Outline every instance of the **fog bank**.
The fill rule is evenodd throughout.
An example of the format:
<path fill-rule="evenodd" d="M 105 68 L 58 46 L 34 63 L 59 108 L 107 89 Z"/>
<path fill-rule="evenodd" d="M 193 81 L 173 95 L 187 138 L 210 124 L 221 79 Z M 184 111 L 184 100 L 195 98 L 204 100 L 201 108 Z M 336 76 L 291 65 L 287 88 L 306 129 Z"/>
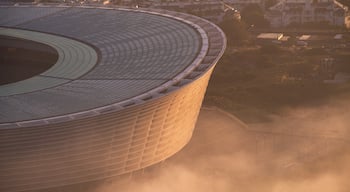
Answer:
<path fill-rule="evenodd" d="M 233 116 L 215 108 L 207 108 L 202 110 L 191 142 L 181 151 L 164 163 L 161 170 L 151 173 L 145 172 L 143 177 L 135 179 L 123 189 L 112 183 L 101 187 L 97 192 L 113 192 L 117 191 L 130 192 L 177 192 L 181 191 L 200 192 L 319 192 L 348 192 L 350 188 L 350 110 L 350 106 L 345 102 L 330 106 L 325 106 L 310 108 L 286 109 L 283 115 L 274 117 L 272 122 L 266 123 L 245 125 Z"/>

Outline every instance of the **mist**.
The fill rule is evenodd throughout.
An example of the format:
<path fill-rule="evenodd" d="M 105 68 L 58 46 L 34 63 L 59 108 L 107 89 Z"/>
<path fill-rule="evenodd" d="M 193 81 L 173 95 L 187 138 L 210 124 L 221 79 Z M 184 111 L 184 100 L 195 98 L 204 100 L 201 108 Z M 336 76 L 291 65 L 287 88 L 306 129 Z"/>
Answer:
<path fill-rule="evenodd" d="M 267 123 L 245 124 L 230 114 L 217 108 L 202 108 L 192 140 L 184 149 L 163 163 L 162 168 L 149 174 L 146 169 L 144 176 L 135 179 L 123 188 L 112 183 L 99 188 L 96 192 L 113 192 L 117 191 L 132 192 L 176 192 L 180 191 L 203 192 L 311 192 L 350 192 L 350 119 L 349 103 L 345 102 L 331 104 L 317 107 L 284 109 L 280 116 L 271 117 L 272 121 Z"/>

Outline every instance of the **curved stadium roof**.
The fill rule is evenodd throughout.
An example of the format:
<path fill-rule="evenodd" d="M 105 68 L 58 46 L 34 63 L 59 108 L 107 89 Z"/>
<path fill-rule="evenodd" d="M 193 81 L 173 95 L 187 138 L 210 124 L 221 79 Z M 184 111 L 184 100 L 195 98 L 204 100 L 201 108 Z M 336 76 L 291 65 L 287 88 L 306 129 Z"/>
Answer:
<path fill-rule="evenodd" d="M 39 191 L 71 189 L 67 191 L 85 191 L 92 186 L 101 184 L 106 179 L 130 178 L 134 173 L 157 165 L 183 148 L 190 140 L 211 73 L 225 49 L 225 35 L 216 25 L 195 16 L 162 10 L 83 7 L 41 6 L 0 6 L 0 35 L 11 36 L 7 39 L 22 38 L 51 46 L 58 52 L 58 61 L 51 68 L 36 76 L 25 80 L 0 86 L 0 178 L 0 191 L 14 192 L 25 191 Z M 44 48 L 30 47 L 39 50 Z"/>
<path fill-rule="evenodd" d="M 51 69 L 33 78 L 15 83 L 0 86 L 0 101 L 1 105 L 0 118 L 1 127 L 26 126 L 23 122 L 38 123 L 29 121 L 58 117 L 62 118 L 68 114 L 78 114 L 82 112 L 105 107 L 113 104 L 115 108 L 137 102 L 137 97 L 141 95 L 145 97 L 150 96 L 154 97 L 153 90 L 166 87 L 184 77 L 200 63 L 208 49 L 208 42 L 207 35 L 193 22 L 189 22 L 175 16 L 162 16 L 138 10 L 109 9 L 60 7 L 1 7 L 0 18 L 0 35 L 8 35 L 41 42 L 55 48 L 59 54 L 59 60 Z M 90 111 L 90 115 L 94 113 Z"/>

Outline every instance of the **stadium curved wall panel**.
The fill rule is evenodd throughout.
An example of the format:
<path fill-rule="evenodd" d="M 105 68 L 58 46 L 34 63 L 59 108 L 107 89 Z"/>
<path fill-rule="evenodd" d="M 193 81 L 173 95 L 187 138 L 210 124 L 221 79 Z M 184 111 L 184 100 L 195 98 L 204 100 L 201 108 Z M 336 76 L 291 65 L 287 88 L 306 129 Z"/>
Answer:
<path fill-rule="evenodd" d="M 14 192 L 46 189 L 99 180 L 128 174 L 161 162 L 183 148 L 190 140 L 210 76 L 216 63 L 223 53 L 226 44 L 223 32 L 213 24 L 200 18 L 184 14 L 159 10 L 84 7 L 80 8 L 59 6 L 39 7 L 10 7 L 0 7 L 0 15 L 16 10 L 23 14 L 14 16 L 11 22 L 0 16 L 0 24 L 4 30 L 25 30 L 67 38 L 67 44 L 78 41 L 92 47 L 98 55 L 95 66 L 88 72 L 73 78 L 68 77 L 51 87 L 45 83 L 46 88 L 9 94 L 5 90 L 0 97 L 0 116 L 0 191 Z M 123 29 L 120 36 L 115 36 L 109 25 L 101 25 L 100 29 L 106 28 L 102 32 L 90 31 L 89 19 L 97 14 L 116 26 L 128 25 L 132 28 L 147 23 L 158 25 L 159 31 L 125 33 L 127 29 Z M 69 32 L 69 23 L 59 27 L 57 18 L 81 18 L 81 26 L 87 26 L 87 29 L 73 29 Z M 106 34 L 111 34 L 110 40 L 119 45 L 108 44 Z M 134 18 L 125 23 L 120 20 L 124 18 Z M 85 52 L 95 59 L 91 50 Z M 75 19 L 69 20 L 75 26 Z M 172 61 L 171 65 L 168 63 L 164 64 L 165 61 Z M 118 14 L 119 18 L 111 17 Z M 42 78 L 48 77 L 42 74 Z"/>

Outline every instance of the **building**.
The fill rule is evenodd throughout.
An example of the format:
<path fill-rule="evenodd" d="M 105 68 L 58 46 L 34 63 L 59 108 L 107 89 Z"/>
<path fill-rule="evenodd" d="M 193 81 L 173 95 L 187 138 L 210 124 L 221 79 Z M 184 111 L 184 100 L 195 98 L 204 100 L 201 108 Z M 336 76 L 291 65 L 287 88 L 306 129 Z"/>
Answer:
<path fill-rule="evenodd" d="M 51 68 L 40 74 L 21 81 L 0 85 L 0 191 L 12 192 L 35 191 L 82 191 L 87 192 L 89 187 L 109 179 L 129 178 L 150 168 L 165 160 L 183 148 L 191 138 L 196 121 L 210 76 L 218 60 L 223 54 L 226 44 L 224 33 L 216 26 L 210 22 L 195 16 L 163 10 L 88 7 L 84 6 L 45 5 L 31 6 L 18 4 L 14 6 L 0 6 L 0 36 L 23 39 L 49 46 L 57 51 L 58 60 Z"/>
<path fill-rule="evenodd" d="M 286 42 L 287 41 L 289 37 L 285 36 L 281 33 L 260 33 L 260 34 L 256 36 L 256 40 L 258 44 L 269 44 L 273 43 L 278 44 L 282 44 L 282 42 Z"/>
<path fill-rule="evenodd" d="M 148 6 L 152 8 L 164 9 L 174 11 L 183 12 L 191 14 L 202 17 L 212 22 L 216 23 L 220 23 L 222 20 L 225 14 L 225 7 L 223 3 L 221 1 L 217 0 L 197 1 L 187 0 L 185 1 L 151 1 Z"/>
<path fill-rule="evenodd" d="M 265 2 L 265 0 L 225 0 L 224 2 L 229 4 L 233 6 L 239 10 L 241 11 L 244 8 L 249 5 L 257 5 L 263 8 L 264 8 Z"/>
<path fill-rule="evenodd" d="M 284 27 L 295 24 L 305 24 L 310 23 L 327 24 L 335 26 L 347 26 L 348 20 L 349 22 L 348 8 L 344 6 L 340 3 L 334 0 L 282 0 L 277 4 L 269 9 L 266 14 L 266 18 L 269 20 L 272 27 Z"/>

